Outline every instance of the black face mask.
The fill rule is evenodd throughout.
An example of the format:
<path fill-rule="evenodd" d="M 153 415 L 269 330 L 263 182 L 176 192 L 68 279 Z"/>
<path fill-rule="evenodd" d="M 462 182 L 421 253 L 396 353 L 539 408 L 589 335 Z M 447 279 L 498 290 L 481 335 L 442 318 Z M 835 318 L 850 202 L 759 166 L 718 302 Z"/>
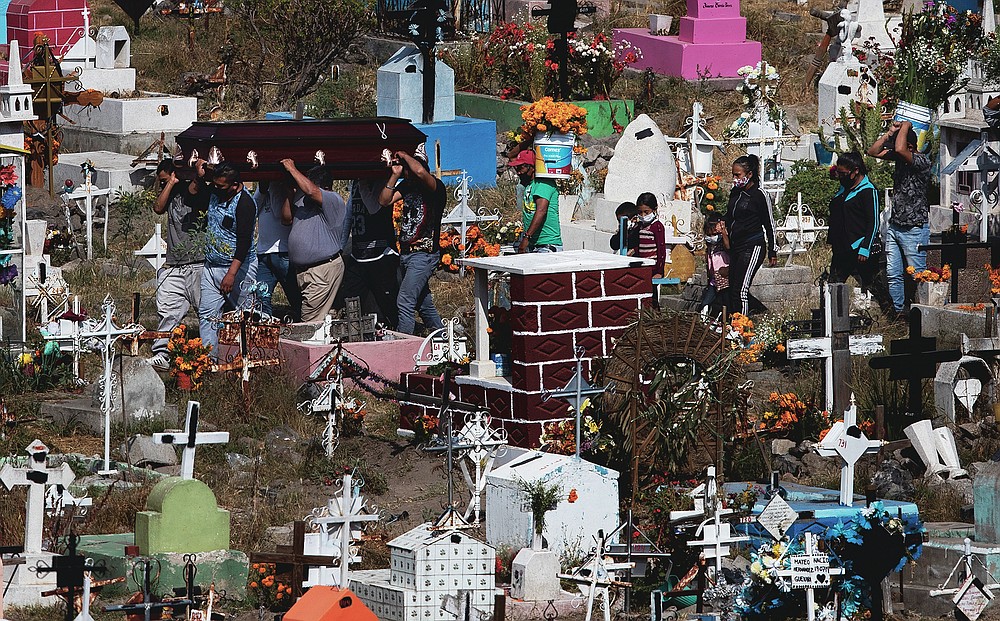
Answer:
<path fill-rule="evenodd" d="M 841 184 L 845 187 L 849 187 L 855 182 L 852 178 L 852 173 L 846 173 L 842 174 L 838 173 L 838 178 Z"/>
<path fill-rule="evenodd" d="M 230 197 L 230 190 L 227 188 L 220 188 L 213 185 L 211 188 L 211 192 L 216 196 L 221 199 L 226 199 Z"/>

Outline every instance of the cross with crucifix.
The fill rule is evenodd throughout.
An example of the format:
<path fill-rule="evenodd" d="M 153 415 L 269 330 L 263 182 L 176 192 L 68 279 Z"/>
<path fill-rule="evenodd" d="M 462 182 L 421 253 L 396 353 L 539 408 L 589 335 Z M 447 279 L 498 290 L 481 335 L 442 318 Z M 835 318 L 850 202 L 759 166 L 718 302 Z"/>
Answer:
<path fill-rule="evenodd" d="M 582 346 L 578 346 L 574 349 L 576 370 L 573 376 L 562 390 L 549 393 L 543 396 L 543 400 L 553 397 L 563 399 L 569 402 L 575 413 L 575 458 L 580 460 L 581 430 L 581 422 L 582 408 L 586 399 L 604 392 L 607 387 L 593 387 L 587 380 L 583 373 L 582 364 L 585 350 Z"/>
<path fill-rule="evenodd" d="M 942 233 L 940 243 L 917 246 L 919 251 L 941 250 L 941 265 L 950 265 L 952 272 L 950 283 L 950 303 L 958 303 L 958 271 L 967 267 L 968 261 L 968 248 L 991 248 L 991 265 L 1000 264 L 1000 240 L 995 239 L 990 242 L 970 242 L 968 234 L 959 228 L 959 211 L 952 209 L 953 221 L 951 229 Z"/>
<path fill-rule="evenodd" d="M 153 442 L 159 444 L 169 444 L 180 445 L 182 449 L 181 469 L 180 476 L 184 479 L 193 479 L 195 454 L 197 445 L 210 444 L 221 444 L 229 442 L 229 432 L 198 432 L 200 408 L 200 402 L 194 401 L 188 401 L 184 432 L 180 434 L 176 433 L 153 433 Z"/>
<path fill-rule="evenodd" d="M 818 319 L 811 322 L 788 322 L 788 327 L 805 326 L 814 333 L 818 322 L 822 336 L 787 340 L 786 356 L 789 360 L 810 359 L 822 359 L 824 366 L 825 410 L 830 411 L 847 409 L 852 382 L 851 355 L 870 355 L 884 351 L 881 335 L 854 335 L 849 333 L 854 327 L 850 313 L 850 287 L 844 283 L 821 283 L 820 309 L 813 314 Z"/>
<path fill-rule="evenodd" d="M 65 555 L 53 556 L 51 565 L 45 565 L 40 561 L 35 569 L 36 573 L 41 574 L 52 572 L 56 574 L 57 592 L 60 588 L 66 591 L 66 621 L 73 621 L 75 614 L 75 597 L 76 589 L 83 589 L 80 617 L 76 617 L 78 621 L 92 621 L 89 613 L 90 601 L 90 574 L 107 572 L 107 568 L 102 564 L 94 564 L 92 560 L 76 554 L 79 536 L 71 532 L 67 537 L 67 551 Z"/>
<path fill-rule="evenodd" d="M 176 606 L 193 604 L 190 600 L 180 601 L 155 601 L 159 598 L 153 593 L 153 563 L 157 565 L 157 578 L 160 572 L 160 561 L 152 558 L 139 558 L 132 566 L 132 578 L 140 589 L 142 597 L 141 602 L 123 604 L 103 607 L 105 612 L 125 612 L 130 619 L 140 614 L 143 615 L 144 621 L 151 621 L 153 617 L 153 610 L 158 611 L 155 618 L 159 619 L 163 608 L 172 608 Z M 141 584 L 136 576 L 137 571 L 142 571 L 142 579 Z"/>
<path fill-rule="evenodd" d="M 344 474 L 342 480 L 341 495 L 332 497 L 321 514 L 311 518 L 312 522 L 321 528 L 321 549 L 325 547 L 322 543 L 332 545 L 339 558 L 339 569 L 331 574 L 335 585 L 343 589 L 349 586 L 349 565 L 361 560 L 354 543 L 361 538 L 362 530 L 378 521 L 381 517 L 376 513 L 369 513 L 365 506 L 365 500 L 356 487 L 351 474 Z M 324 584 L 316 581 L 325 572 L 319 568 L 310 568 L 308 581 L 312 584 Z"/>
<path fill-rule="evenodd" d="M 869 360 L 869 366 L 873 369 L 890 369 L 889 379 L 896 381 L 906 380 L 908 384 L 908 394 L 907 413 L 912 416 L 922 412 L 922 378 L 932 378 L 936 375 L 938 363 L 960 360 L 962 354 L 961 350 L 937 350 L 936 337 L 922 337 L 921 316 L 920 310 L 915 308 L 910 310 L 909 323 L 909 335 L 907 339 L 894 340 L 890 342 L 889 355 L 876 357 Z"/>
<path fill-rule="evenodd" d="M 90 322 L 74 334 L 75 342 L 86 342 L 97 349 L 102 357 L 103 371 L 99 385 L 100 389 L 101 409 L 104 416 L 104 469 L 98 473 L 104 475 L 115 473 L 111 468 L 110 452 L 111 418 L 115 377 L 113 366 L 115 355 L 115 344 L 120 338 L 129 336 L 135 337 L 145 331 L 144 327 L 134 323 L 119 328 L 114 322 L 117 307 L 109 294 L 102 304 L 103 315 L 101 320 L 95 323 Z"/>
<path fill-rule="evenodd" d="M 278 545 L 275 552 L 269 553 L 253 552 L 250 556 L 250 563 L 270 563 L 282 567 L 291 567 L 291 576 L 292 600 L 296 600 L 302 595 L 304 583 L 308 574 L 308 568 L 316 566 L 329 567 L 337 567 L 340 560 L 331 556 L 313 555 L 305 553 L 306 521 L 295 521 L 293 525 L 292 545 Z"/>
<path fill-rule="evenodd" d="M 47 466 L 48 447 L 39 440 L 35 440 L 25 449 L 29 456 L 27 466 L 17 467 L 10 463 L 5 464 L 0 471 L 0 481 L 9 491 L 18 486 L 28 486 L 26 506 L 24 549 L 24 553 L 41 553 L 45 511 L 45 486 L 50 485 L 68 486 L 75 478 L 72 468 L 65 461 L 59 468 L 51 468 Z"/>
<path fill-rule="evenodd" d="M 550 34 L 561 35 L 554 40 L 554 54 L 557 60 L 559 77 L 558 88 L 554 98 L 558 100 L 567 100 L 571 98 L 568 76 L 569 43 L 568 34 L 576 31 L 575 23 L 577 16 L 596 13 L 596 6 L 589 4 L 580 5 L 579 0 L 548 0 L 549 8 L 543 9 L 536 7 L 531 10 L 531 17 L 547 17 L 547 29 Z"/>
<path fill-rule="evenodd" d="M 434 49 L 437 43 L 443 41 L 446 32 L 454 32 L 454 20 L 448 12 L 446 0 L 416 0 L 408 10 L 386 12 L 385 17 L 392 19 L 408 19 L 408 34 L 421 53 L 423 64 L 423 79 L 422 86 L 423 108 L 422 123 L 433 124 L 434 116 L 436 81 L 436 60 Z"/>
<path fill-rule="evenodd" d="M 853 506 L 854 488 L 854 472 L 856 463 L 864 454 L 877 454 L 885 442 L 881 440 L 869 440 L 857 425 L 857 412 L 853 394 L 850 407 L 844 411 L 844 419 L 834 424 L 824 438 L 815 447 L 818 454 L 823 457 L 832 457 L 837 456 L 842 460 L 840 494 L 839 503 L 844 506 Z"/>

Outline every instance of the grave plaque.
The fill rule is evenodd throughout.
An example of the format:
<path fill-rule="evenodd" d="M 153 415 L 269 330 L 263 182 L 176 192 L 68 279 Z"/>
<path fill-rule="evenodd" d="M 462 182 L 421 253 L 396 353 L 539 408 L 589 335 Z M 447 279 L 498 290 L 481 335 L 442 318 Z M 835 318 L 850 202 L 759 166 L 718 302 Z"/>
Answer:
<path fill-rule="evenodd" d="M 790 556 L 790 585 L 792 589 L 824 588 L 830 585 L 829 560 L 826 554 L 803 554 Z"/>
<path fill-rule="evenodd" d="M 788 504 L 781 496 L 776 494 L 768 503 L 758 516 L 757 521 L 774 539 L 779 540 L 783 538 L 785 534 L 798 517 L 798 513 L 791 508 Z"/>
<path fill-rule="evenodd" d="M 993 596 L 989 591 L 985 589 L 983 583 L 973 575 L 970 575 L 953 599 L 956 607 L 956 616 L 964 618 L 968 621 L 976 621 L 991 601 Z"/>

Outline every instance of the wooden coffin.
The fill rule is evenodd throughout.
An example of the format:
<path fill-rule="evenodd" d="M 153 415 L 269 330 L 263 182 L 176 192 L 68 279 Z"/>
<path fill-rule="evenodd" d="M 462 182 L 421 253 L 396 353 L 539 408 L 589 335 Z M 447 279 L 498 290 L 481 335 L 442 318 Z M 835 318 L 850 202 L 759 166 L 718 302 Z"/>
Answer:
<path fill-rule="evenodd" d="M 279 161 L 289 157 L 294 160 L 297 168 L 303 172 L 319 164 L 320 157 L 336 179 L 374 178 L 388 176 L 388 168 L 382 154 L 386 148 L 391 152 L 402 150 L 412 154 L 418 145 L 426 140 L 426 136 L 406 120 L 392 117 L 342 119 L 197 122 L 175 137 L 181 152 L 181 169 L 187 168 L 195 150 L 200 158 L 208 160 L 213 147 L 219 150 L 224 161 L 237 167 L 245 181 L 281 180 L 286 174 Z"/>

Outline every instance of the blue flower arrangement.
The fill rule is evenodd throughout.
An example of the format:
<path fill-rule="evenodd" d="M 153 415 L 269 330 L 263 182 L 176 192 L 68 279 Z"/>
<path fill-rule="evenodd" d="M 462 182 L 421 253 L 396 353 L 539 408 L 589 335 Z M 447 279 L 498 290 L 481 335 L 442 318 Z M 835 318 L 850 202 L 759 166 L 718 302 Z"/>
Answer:
<path fill-rule="evenodd" d="M 22 196 L 22 191 L 20 186 L 15 185 L 7 188 L 0 200 L 0 205 L 6 210 L 12 210 Z"/>

